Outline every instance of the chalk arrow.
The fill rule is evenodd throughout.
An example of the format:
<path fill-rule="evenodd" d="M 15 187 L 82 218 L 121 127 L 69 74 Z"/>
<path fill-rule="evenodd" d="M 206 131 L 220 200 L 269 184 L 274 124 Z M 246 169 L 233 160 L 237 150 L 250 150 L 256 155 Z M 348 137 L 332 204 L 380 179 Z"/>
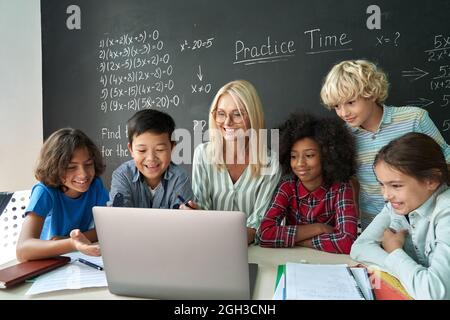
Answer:
<path fill-rule="evenodd" d="M 418 68 L 414 67 L 413 70 L 402 71 L 402 77 L 415 77 L 415 78 L 410 80 L 410 81 L 414 81 L 419 79 L 429 74 L 429 73 L 425 71 Z"/>
<path fill-rule="evenodd" d="M 202 81 L 203 75 L 201 70 L 201 66 L 199 64 L 199 72 L 197 73 L 197 77 L 198 77 L 200 81 Z"/>
<path fill-rule="evenodd" d="M 434 101 L 427 99 L 423 98 L 419 98 L 418 100 L 407 101 L 407 104 L 419 107 L 424 108 L 434 103 Z"/>

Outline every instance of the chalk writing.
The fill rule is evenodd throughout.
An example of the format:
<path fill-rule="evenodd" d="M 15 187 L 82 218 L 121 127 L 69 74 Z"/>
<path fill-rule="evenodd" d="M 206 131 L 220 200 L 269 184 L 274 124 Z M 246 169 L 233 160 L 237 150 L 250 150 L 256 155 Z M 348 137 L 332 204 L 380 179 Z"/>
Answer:
<path fill-rule="evenodd" d="M 444 107 L 449 106 L 450 100 L 450 95 L 448 94 L 444 94 L 442 98 L 442 104 L 439 106 Z"/>
<path fill-rule="evenodd" d="M 424 98 L 420 98 L 416 100 L 413 100 L 407 101 L 407 104 L 413 106 L 422 107 L 420 108 L 425 108 L 434 103 L 434 102 L 435 101 Z"/>
<path fill-rule="evenodd" d="M 151 40 L 155 41 L 159 39 L 159 31 L 155 30 L 148 32 L 144 30 L 136 35 L 124 34 L 117 37 L 111 37 L 107 36 L 99 41 L 99 48 L 104 48 L 111 47 L 119 45 L 121 46 L 126 45 L 130 45 L 134 43 L 144 43 Z"/>
<path fill-rule="evenodd" d="M 235 40 L 235 57 L 234 64 L 241 64 L 250 65 L 260 63 L 269 63 L 282 61 L 286 61 L 295 55 L 295 44 L 294 40 L 282 41 L 273 40 L 267 35 L 267 41 L 260 44 L 248 46 L 243 40 Z"/>
<path fill-rule="evenodd" d="M 180 105 L 179 94 L 166 94 L 175 89 L 175 83 L 172 78 L 175 67 L 171 60 L 171 53 L 166 50 L 164 42 L 158 29 L 149 31 L 144 30 L 134 34 L 125 33 L 115 37 L 108 34 L 99 41 L 98 59 L 99 81 L 102 87 L 99 93 L 100 109 L 103 113 L 112 112 L 136 111 L 142 109 L 155 107 L 160 108 L 167 108 Z"/>
<path fill-rule="evenodd" d="M 442 131 L 444 131 L 444 132 L 449 130 L 450 128 L 450 119 L 447 119 L 443 121 L 442 128 L 443 128 Z"/>
<path fill-rule="evenodd" d="M 354 50 L 349 46 L 352 41 L 346 33 L 334 34 L 322 34 L 320 28 L 313 28 L 315 29 L 308 30 L 304 32 L 306 36 L 309 46 L 310 51 L 306 52 L 306 54 L 315 54 L 332 52 L 341 51 L 349 51 Z"/>
<path fill-rule="evenodd" d="M 200 80 L 199 81 L 199 82 L 192 84 L 191 85 L 191 93 L 193 94 L 204 93 L 208 93 L 211 91 L 212 87 L 211 83 L 203 83 L 204 74 L 203 74 L 201 66 L 199 64 L 198 69 L 199 70 L 195 73 L 196 77 L 193 78 Z"/>
<path fill-rule="evenodd" d="M 437 79 L 448 78 L 450 77 L 450 66 L 448 65 L 441 65 L 439 69 L 439 74 L 437 76 L 433 77 L 433 79 Z"/>
<path fill-rule="evenodd" d="M 376 46 L 384 46 L 389 45 L 398 46 L 399 39 L 401 34 L 397 31 L 391 35 L 381 35 L 376 37 L 377 43 L 376 41 Z"/>
<path fill-rule="evenodd" d="M 431 80 L 430 83 L 430 89 L 432 90 L 449 89 L 450 89 L 450 79 L 446 79 L 448 80 L 441 80 L 435 81 L 437 80 Z"/>
<path fill-rule="evenodd" d="M 409 78 L 410 82 L 415 81 L 429 74 L 429 73 L 414 66 L 412 70 L 405 70 L 401 71 L 401 73 L 402 77 L 406 77 Z"/>
<path fill-rule="evenodd" d="M 192 50 L 192 51 L 204 48 L 207 49 L 214 45 L 213 44 L 215 38 L 213 37 L 212 37 L 205 40 L 201 40 L 201 39 L 190 41 L 186 40 L 185 39 L 183 43 L 180 43 L 180 48 L 181 52 L 185 51 L 186 50 Z"/>
<path fill-rule="evenodd" d="M 124 111 L 137 111 L 154 107 L 167 109 L 171 107 L 175 107 L 179 106 L 180 102 L 180 96 L 176 95 L 171 96 L 167 95 L 161 96 L 150 96 L 137 98 L 128 100 L 125 102 L 121 102 L 118 100 L 113 100 L 105 101 L 101 103 L 101 111 L 105 113 L 107 112 Z"/>
<path fill-rule="evenodd" d="M 103 140 L 108 139 L 121 139 L 121 127 L 119 124 L 117 127 L 117 131 L 116 129 L 112 130 L 109 128 L 105 127 L 101 128 L 101 139 Z"/>
<path fill-rule="evenodd" d="M 434 62 L 446 59 L 446 58 L 450 58 L 450 36 L 445 36 L 441 34 L 434 36 L 433 47 L 432 49 L 426 50 L 424 51 L 427 53 L 429 62 Z"/>

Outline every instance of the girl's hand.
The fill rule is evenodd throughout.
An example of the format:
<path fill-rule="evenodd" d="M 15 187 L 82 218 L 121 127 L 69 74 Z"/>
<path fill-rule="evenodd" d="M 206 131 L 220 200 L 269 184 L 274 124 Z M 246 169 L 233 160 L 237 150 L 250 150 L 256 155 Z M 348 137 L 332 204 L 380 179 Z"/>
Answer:
<path fill-rule="evenodd" d="M 179 208 L 179 209 L 188 210 L 195 210 L 199 208 L 197 204 L 191 200 L 189 200 L 188 203 L 189 206 L 185 205 L 186 204 L 181 204 Z"/>
<path fill-rule="evenodd" d="M 396 232 L 396 231 L 390 228 L 387 228 L 384 232 L 382 242 L 382 246 L 385 251 L 389 253 L 399 248 L 402 248 L 404 244 L 406 236 L 408 233 L 407 229 L 400 230 Z"/>
<path fill-rule="evenodd" d="M 84 254 L 91 256 L 99 256 L 101 255 L 100 246 L 97 244 L 92 244 L 92 243 L 79 229 L 75 229 L 70 232 L 70 238 L 72 242 L 74 248 Z"/>

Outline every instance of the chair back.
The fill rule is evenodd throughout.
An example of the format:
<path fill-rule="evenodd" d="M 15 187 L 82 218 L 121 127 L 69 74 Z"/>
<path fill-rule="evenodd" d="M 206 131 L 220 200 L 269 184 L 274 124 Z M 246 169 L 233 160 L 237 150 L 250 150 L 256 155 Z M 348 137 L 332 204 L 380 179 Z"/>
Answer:
<path fill-rule="evenodd" d="M 5 192 L 0 193 L 0 265 L 10 261 L 16 259 L 16 248 L 17 242 L 25 216 L 25 211 L 28 205 L 31 193 L 31 190 L 23 190 L 25 191 Z"/>

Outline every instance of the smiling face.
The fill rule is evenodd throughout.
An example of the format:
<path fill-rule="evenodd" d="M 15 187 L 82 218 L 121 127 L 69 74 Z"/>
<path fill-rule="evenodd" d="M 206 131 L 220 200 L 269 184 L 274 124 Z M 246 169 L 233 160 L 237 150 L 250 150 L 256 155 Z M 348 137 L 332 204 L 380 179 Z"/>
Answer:
<path fill-rule="evenodd" d="M 128 148 L 137 168 L 143 175 L 148 185 L 154 189 L 157 187 L 160 182 L 162 177 L 170 164 L 172 147 L 173 146 L 168 133 L 164 133 L 160 134 L 146 131 L 148 132 L 133 136 L 132 145 L 128 144 Z"/>
<path fill-rule="evenodd" d="M 406 215 L 418 208 L 432 195 L 440 183 L 432 181 L 420 181 L 409 175 L 403 173 L 390 166 L 383 161 L 379 161 L 376 165 L 374 169 L 378 180 L 380 184 L 382 193 L 385 200 L 390 202 L 395 212 L 400 215 Z"/>
<path fill-rule="evenodd" d="M 369 131 L 376 130 L 380 121 L 381 121 L 382 111 L 381 107 L 375 103 L 375 99 L 358 98 L 356 99 L 351 99 L 347 101 L 336 106 L 335 107 L 336 114 L 348 124 L 352 127 L 361 127 Z"/>
<path fill-rule="evenodd" d="M 295 142 L 291 149 L 291 157 L 290 163 L 293 173 L 301 180 L 303 184 L 309 191 L 313 191 L 319 187 L 323 183 L 320 149 L 318 144 L 312 138 L 304 138 Z"/>
<path fill-rule="evenodd" d="M 62 178 L 61 176 L 62 183 L 67 189 L 64 193 L 69 197 L 73 198 L 77 198 L 83 193 L 87 191 L 95 176 L 95 168 L 94 161 L 90 155 L 87 148 L 81 148 L 75 150 Z"/>
<path fill-rule="evenodd" d="M 243 107 L 239 108 L 235 101 L 230 94 L 226 93 L 219 98 L 215 112 L 215 119 L 217 127 L 221 133 L 223 138 L 227 141 L 233 140 L 237 139 L 240 134 L 242 135 L 247 130 L 250 128 L 250 121 L 248 116 L 246 112 Z"/>

